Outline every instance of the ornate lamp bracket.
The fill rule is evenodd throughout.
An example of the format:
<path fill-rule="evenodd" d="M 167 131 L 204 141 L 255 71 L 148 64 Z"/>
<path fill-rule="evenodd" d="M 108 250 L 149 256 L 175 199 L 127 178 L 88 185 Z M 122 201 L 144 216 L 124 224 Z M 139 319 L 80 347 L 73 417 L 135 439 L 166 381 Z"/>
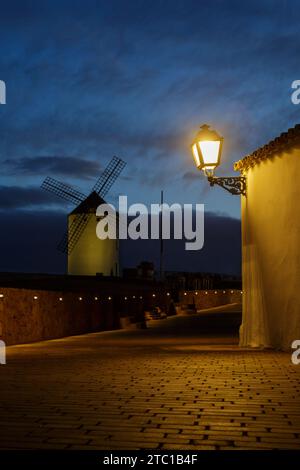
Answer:
<path fill-rule="evenodd" d="M 210 186 L 214 186 L 216 184 L 220 186 L 229 192 L 234 195 L 242 195 L 246 196 L 246 178 L 242 176 L 238 177 L 217 177 L 209 175 L 207 175 L 208 183 L 209 181 Z"/>

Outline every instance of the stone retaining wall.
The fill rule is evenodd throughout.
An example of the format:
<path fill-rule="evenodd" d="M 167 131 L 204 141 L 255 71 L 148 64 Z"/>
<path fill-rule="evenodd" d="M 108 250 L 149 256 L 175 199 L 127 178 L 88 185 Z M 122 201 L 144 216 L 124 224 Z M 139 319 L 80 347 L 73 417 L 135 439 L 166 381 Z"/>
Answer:
<path fill-rule="evenodd" d="M 195 304 L 196 309 L 205 309 L 219 306 L 232 303 L 242 303 L 242 291 L 238 290 L 233 290 L 209 290 L 187 291 L 180 291 L 179 296 L 179 300 L 180 304 L 184 305 L 188 305 Z"/>
<path fill-rule="evenodd" d="M 25 343 L 104 330 L 110 330 L 122 327 L 120 317 L 129 317 L 133 323 L 141 321 L 144 311 L 155 305 L 159 305 L 163 307 L 167 300 L 164 294 L 160 292 L 135 292 L 134 287 L 126 288 L 126 295 L 123 295 L 121 285 L 116 296 L 105 291 L 100 294 L 89 292 L 66 292 L 11 288 L 0 288 L 0 339 L 5 341 L 6 345 Z"/>

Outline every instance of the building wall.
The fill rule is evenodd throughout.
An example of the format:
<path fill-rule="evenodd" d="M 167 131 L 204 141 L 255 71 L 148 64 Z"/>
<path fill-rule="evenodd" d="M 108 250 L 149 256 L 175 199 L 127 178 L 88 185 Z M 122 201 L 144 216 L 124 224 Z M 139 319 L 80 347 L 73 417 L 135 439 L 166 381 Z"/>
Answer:
<path fill-rule="evenodd" d="M 194 304 L 197 309 L 205 309 L 224 305 L 234 303 L 242 303 L 242 291 L 238 290 L 222 290 L 216 290 L 180 291 L 179 296 L 179 303 L 185 305 Z"/>
<path fill-rule="evenodd" d="M 293 340 L 300 339 L 300 221 L 299 212 L 300 190 L 300 150 L 294 149 L 289 152 L 264 160 L 247 171 L 247 197 L 242 197 L 242 217 L 243 281 L 243 320 L 240 332 L 240 346 L 289 348 Z"/>
<path fill-rule="evenodd" d="M 96 234 L 97 219 L 95 214 L 91 214 L 90 219 L 83 233 L 72 251 L 68 257 L 68 274 L 79 275 L 94 275 L 97 273 L 102 273 L 106 276 L 115 276 L 119 275 L 119 259 L 118 240 L 100 240 Z M 76 215 L 69 215 L 68 222 L 69 228 L 72 223 Z"/>

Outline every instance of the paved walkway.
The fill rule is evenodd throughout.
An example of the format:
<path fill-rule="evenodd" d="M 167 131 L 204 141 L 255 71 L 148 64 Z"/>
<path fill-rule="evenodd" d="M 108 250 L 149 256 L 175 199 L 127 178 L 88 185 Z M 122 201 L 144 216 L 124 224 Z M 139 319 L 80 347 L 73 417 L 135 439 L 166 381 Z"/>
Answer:
<path fill-rule="evenodd" d="M 151 449 L 249 449 L 300 448 L 300 366 L 292 366 L 289 353 L 241 351 L 237 346 L 238 313 L 226 313 L 217 312 L 186 317 L 179 317 L 153 322 L 148 330 L 106 332 L 8 348 L 7 366 L 0 365 L 0 448 L 37 449 Z"/>

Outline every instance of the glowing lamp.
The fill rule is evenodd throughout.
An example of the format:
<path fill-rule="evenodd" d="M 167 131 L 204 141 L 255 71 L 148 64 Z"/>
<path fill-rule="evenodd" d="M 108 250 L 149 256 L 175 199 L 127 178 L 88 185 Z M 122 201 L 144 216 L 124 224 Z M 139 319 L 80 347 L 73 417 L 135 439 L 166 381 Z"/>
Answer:
<path fill-rule="evenodd" d="M 244 176 L 234 177 L 218 177 L 214 176 L 214 171 L 217 166 L 219 166 L 222 151 L 223 139 L 216 131 L 212 129 L 206 124 L 202 125 L 191 146 L 192 152 L 195 162 L 197 168 L 204 171 L 210 186 L 218 185 L 229 192 L 234 195 L 242 195 L 246 196 L 246 179 Z"/>
<path fill-rule="evenodd" d="M 195 162 L 197 168 L 206 172 L 213 174 L 214 170 L 220 163 L 220 159 L 222 150 L 223 138 L 217 132 L 213 130 L 206 123 L 200 127 L 200 130 L 196 136 L 195 140 L 192 144 L 192 151 Z"/>

